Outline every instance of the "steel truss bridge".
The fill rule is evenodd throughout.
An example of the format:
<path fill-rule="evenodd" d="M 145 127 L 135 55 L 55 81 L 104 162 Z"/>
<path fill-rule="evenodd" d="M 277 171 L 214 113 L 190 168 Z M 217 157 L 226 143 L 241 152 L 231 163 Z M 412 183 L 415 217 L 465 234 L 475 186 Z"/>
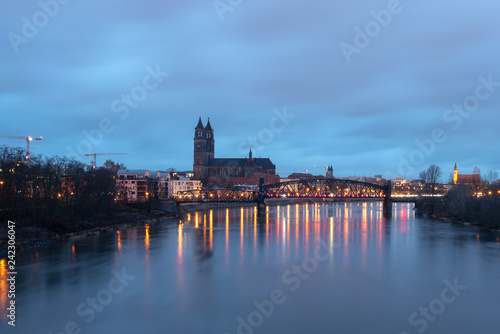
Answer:
<path fill-rule="evenodd" d="M 262 178 L 258 189 L 242 191 L 226 189 L 211 189 L 184 191 L 177 194 L 176 200 L 178 203 L 216 201 L 255 201 L 262 204 L 266 198 L 302 198 L 306 197 L 325 198 L 379 198 L 388 201 L 390 197 L 391 189 L 391 184 L 384 185 L 341 179 L 330 178 L 326 179 L 303 179 L 264 185 Z"/>
<path fill-rule="evenodd" d="M 240 191 L 229 189 L 204 189 L 200 190 L 191 190 L 178 192 L 175 197 L 175 201 L 179 203 L 200 202 L 234 201 L 242 202 L 245 201 L 256 201 L 256 196 L 257 192 L 251 191 Z"/>

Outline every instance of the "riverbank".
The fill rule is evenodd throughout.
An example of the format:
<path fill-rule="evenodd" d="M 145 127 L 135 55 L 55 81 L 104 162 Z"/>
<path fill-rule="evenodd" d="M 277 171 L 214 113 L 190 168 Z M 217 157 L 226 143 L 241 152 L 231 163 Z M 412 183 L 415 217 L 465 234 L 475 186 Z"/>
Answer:
<path fill-rule="evenodd" d="M 496 233 L 500 233 L 500 198 L 496 197 L 488 198 L 475 198 L 462 195 L 461 193 L 450 193 L 443 198 L 423 198 L 416 201 L 415 206 L 416 213 L 426 215 L 434 219 L 451 222 L 463 225 L 476 227 L 480 229 Z"/>
<path fill-rule="evenodd" d="M 110 215 L 97 217 L 90 222 L 86 222 L 65 224 L 62 223 L 43 226 L 32 221 L 27 221 L 15 222 L 15 243 L 16 251 L 45 247 L 63 241 L 87 237 L 121 229 L 136 226 L 159 223 L 163 221 L 171 220 L 175 218 L 175 214 L 157 210 L 149 212 L 133 210 L 127 211 L 117 211 Z M 0 227 L 0 257 L 7 255 L 7 244 L 8 240 L 7 227 L 7 221 L 4 225 Z"/>

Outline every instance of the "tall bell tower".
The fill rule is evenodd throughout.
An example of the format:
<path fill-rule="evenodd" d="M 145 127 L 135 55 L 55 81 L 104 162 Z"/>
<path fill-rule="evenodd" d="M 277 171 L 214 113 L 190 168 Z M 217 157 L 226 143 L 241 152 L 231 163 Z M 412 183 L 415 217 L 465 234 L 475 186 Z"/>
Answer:
<path fill-rule="evenodd" d="M 458 180 L 458 172 L 457 163 L 455 163 L 455 165 L 453 173 L 453 184 L 457 184 Z"/>
<path fill-rule="evenodd" d="M 207 165 L 210 160 L 214 158 L 214 147 L 215 143 L 214 136 L 214 131 L 211 126 L 209 117 L 205 128 L 206 144 L 205 159 L 204 164 Z"/>
<path fill-rule="evenodd" d="M 197 125 L 195 129 L 194 142 L 194 153 L 193 170 L 195 179 L 200 180 L 204 178 L 204 170 L 205 170 L 204 166 L 206 165 L 205 158 L 205 154 L 207 146 L 206 132 L 202 122 L 201 116 Z"/>

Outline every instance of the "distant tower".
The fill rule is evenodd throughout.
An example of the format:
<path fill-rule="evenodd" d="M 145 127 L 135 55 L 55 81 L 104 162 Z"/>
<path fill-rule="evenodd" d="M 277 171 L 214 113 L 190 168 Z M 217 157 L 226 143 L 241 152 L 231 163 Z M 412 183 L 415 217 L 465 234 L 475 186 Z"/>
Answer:
<path fill-rule="evenodd" d="M 331 164 L 328 168 L 326 175 L 327 178 L 333 178 L 333 168 Z"/>
<path fill-rule="evenodd" d="M 214 131 L 211 126 L 209 117 L 205 128 L 206 142 L 205 161 L 205 165 L 207 165 L 210 160 L 214 158 L 214 143 L 215 145 L 214 136 Z"/>
<path fill-rule="evenodd" d="M 473 171 L 473 175 L 479 175 L 480 177 L 481 172 L 480 168 L 476 167 L 475 167 Z"/>
<path fill-rule="evenodd" d="M 253 156 L 251 148 L 250 147 L 249 154 L 249 160 L 252 161 L 252 158 Z"/>
<path fill-rule="evenodd" d="M 206 126 L 204 126 L 200 117 L 197 125 L 195 129 L 194 144 L 194 157 L 193 166 L 194 178 L 198 180 L 202 180 L 206 177 L 208 172 L 207 167 L 209 165 L 209 161 L 214 158 L 214 131 L 211 126 L 209 118 Z"/>
<path fill-rule="evenodd" d="M 194 153 L 193 170 L 195 179 L 200 180 L 204 177 L 204 168 L 205 164 L 204 157 L 206 149 L 206 138 L 205 127 L 204 127 L 200 117 L 197 125 L 195 129 L 194 144 Z"/>
<path fill-rule="evenodd" d="M 455 163 L 455 165 L 453 173 L 453 184 L 457 184 L 458 180 L 458 172 L 457 163 Z"/>

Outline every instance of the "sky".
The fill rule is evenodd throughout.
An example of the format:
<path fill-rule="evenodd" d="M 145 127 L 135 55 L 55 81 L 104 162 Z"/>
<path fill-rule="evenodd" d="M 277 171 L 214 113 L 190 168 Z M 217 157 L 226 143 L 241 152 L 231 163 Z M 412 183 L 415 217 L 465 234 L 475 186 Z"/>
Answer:
<path fill-rule="evenodd" d="M 332 165 L 336 176 L 373 176 L 414 178 L 432 163 L 443 169 L 443 181 L 447 181 L 457 161 L 460 173 L 469 174 L 477 165 L 484 173 L 491 169 L 500 171 L 499 143 L 500 103 L 500 3 L 496 0 L 455 1 L 367 0 L 350 1 L 246 0 L 195 1 L 125 0 L 57 0 L 23 1 L 5 0 L 0 5 L 0 136 L 43 136 L 43 140 L 32 142 L 32 154 L 68 156 L 89 164 L 87 153 L 128 153 L 124 155 L 97 157 L 98 166 L 108 159 L 121 162 L 131 169 L 165 170 L 169 168 L 192 170 L 194 129 L 200 116 L 205 124 L 209 116 L 215 132 L 215 156 L 221 158 L 243 158 L 251 147 L 254 157 L 270 157 L 281 175 L 308 170 L 315 175 L 325 173 L 321 166 Z M 0 145 L 25 147 L 25 141 L 0 138 Z"/>

